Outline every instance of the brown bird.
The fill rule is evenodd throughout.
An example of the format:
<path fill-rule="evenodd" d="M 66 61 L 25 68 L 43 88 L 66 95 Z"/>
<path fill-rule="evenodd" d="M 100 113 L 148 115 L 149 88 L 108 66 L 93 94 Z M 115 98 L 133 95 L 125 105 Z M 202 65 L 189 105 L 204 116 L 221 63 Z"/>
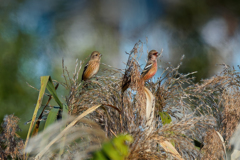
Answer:
<path fill-rule="evenodd" d="M 146 66 L 144 68 L 143 72 L 141 74 L 141 80 L 144 81 L 148 80 L 154 76 L 156 74 L 157 70 L 157 59 L 159 55 L 159 53 L 155 50 L 151 50 L 148 54 L 148 60 Z"/>
<path fill-rule="evenodd" d="M 99 70 L 100 63 L 101 57 L 102 55 L 97 51 L 93 51 L 91 54 L 90 60 L 88 62 L 85 66 L 84 69 L 82 76 L 82 80 L 86 81 L 87 80 L 91 78 L 95 75 L 96 75 Z"/>
<path fill-rule="evenodd" d="M 144 68 L 143 72 L 141 74 L 140 81 L 144 82 L 148 80 L 154 76 L 156 74 L 157 70 L 157 59 L 159 55 L 159 53 L 155 50 L 151 50 L 148 54 L 148 60 L 146 66 Z M 129 81 L 124 84 L 123 84 L 122 88 L 122 92 L 123 92 L 129 87 L 131 80 L 131 78 Z"/>

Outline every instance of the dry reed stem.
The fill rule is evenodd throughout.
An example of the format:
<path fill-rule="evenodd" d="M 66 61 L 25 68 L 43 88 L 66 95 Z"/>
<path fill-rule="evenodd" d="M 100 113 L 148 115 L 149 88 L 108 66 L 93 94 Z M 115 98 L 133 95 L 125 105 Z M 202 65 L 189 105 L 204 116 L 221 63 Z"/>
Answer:
<path fill-rule="evenodd" d="M 94 106 L 90 108 L 80 115 L 74 120 L 62 131 L 50 142 L 49 143 L 41 152 L 37 154 L 35 158 L 36 160 L 41 159 L 41 158 L 46 151 L 49 150 L 50 147 L 63 136 L 64 136 L 65 133 L 72 127 L 81 119 L 90 113 L 94 111 L 102 105 L 97 105 L 95 106 Z"/>
<path fill-rule="evenodd" d="M 2 128 L 0 131 L 0 159 L 6 159 L 10 158 L 15 159 L 22 159 L 23 157 L 21 151 L 22 149 L 23 151 L 24 145 L 23 140 L 18 137 L 20 136 L 16 136 L 16 131 L 18 131 L 20 130 L 18 126 L 18 124 L 19 118 L 13 115 L 7 115 L 4 117 L 4 121 L 1 126 Z"/>

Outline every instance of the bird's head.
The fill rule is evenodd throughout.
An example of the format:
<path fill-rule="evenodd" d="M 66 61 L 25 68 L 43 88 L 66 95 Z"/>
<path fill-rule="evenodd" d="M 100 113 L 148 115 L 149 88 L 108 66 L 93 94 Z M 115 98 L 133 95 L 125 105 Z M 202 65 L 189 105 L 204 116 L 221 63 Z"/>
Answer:
<path fill-rule="evenodd" d="M 148 54 L 148 59 L 151 60 L 156 60 L 159 55 L 159 53 L 155 50 L 151 50 Z"/>
<path fill-rule="evenodd" d="M 93 51 L 91 54 L 91 55 L 90 59 L 93 60 L 100 60 L 102 55 L 97 51 Z"/>

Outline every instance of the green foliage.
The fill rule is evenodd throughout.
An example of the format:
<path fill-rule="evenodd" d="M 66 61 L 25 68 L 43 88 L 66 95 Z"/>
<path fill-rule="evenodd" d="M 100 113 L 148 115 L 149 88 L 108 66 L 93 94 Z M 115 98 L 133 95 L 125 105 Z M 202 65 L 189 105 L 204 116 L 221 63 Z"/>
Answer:
<path fill-rule="evenodd" d="M 28 133 L 25 144 L 25 148 L 27 146 L 29 137 L 30 137 L 31 132 L 36 119 L 37 114 L 42 103 L 43 97 L 45 93 L 46 88 L 50 93 L 58 104 L 59 104 L 60 108 L 56 107 L 52 108 L 47 118 L 47 120 L 45 124 L 44 129 L 45 129 L 56 121 L 58 113 L 59 113 L 59 109 L 62 109 L 63 107 L 63 106 L 58 97 L 54 86 L 52 80 L 50 76 L 42 76 L 41 79 L 41 87 L 39 93 L 38 99 L 37 102 L 33 115 L 30 125 Z"/>
<path fill-rule="evenodd" d="M 66 113 L 66 108 L 68 107 L 63 107 L 63 105 L 59 99 L 56 92 L 55 88 L 52 81 L 51 77 L 49 76 L 48 82 L 47 84 L 47 88 L 50 93 L 53 97 L 54 99 L 60 107 L 61 108 L 57 107 L 52 108 L 47 118 L 44 128 L 45 129 L 50 125 L 54 123 L 56 121 L 57 117 L 57 116 L 59 113 L 59 109 L 61 109 L 65 108 L 64 110 Z"/>
<path fill-rule="evenodd" d="M 159 112 L 160 118 L 161 116 L 162 123 L 163 125 L 170 124 L 172 121 L 171 116 L 166 112 Z M 175 147 L 175 145 L 174 140 L 172 140 L 170 141 L 173 146 Z M 169 133 L 174 134 L 172 131 Z"/>
<path fill-rule="evenodd" d="M 52 77 L 48 76 L 49 77 L 47 85 L 47 88 L 48 90 L 55 100 L 62 110 L 63 106 L 57 95 L 56 91 L 51 78 Z"/>
<path fill-rule="evenodd" d="M 54 109 L 53 107 L 48 115 L 47 119 L 45 123 L 44 129 L 45 129 L 56 121 L 58 113 L 59 113 L 59 109 L 61 108 L 58 107 L 54 107 Z"/>
<path fill-rule="evenodd" d="M 106 160 L 110 159 L 115 160 L 123 160 L 128 156 L 129 152 L 129 147 L 126 142 L 131 143 L 133 142 L 133 137 L 129 135 L 119 135 L 119 136 L 114 138 L 110 141 L 103 144 L 102 149 L 94 153 L 93 156 L 92 160 Z"/>
<path fill-rule="evenodd" d="M 39 93 L 38 99 L 37 102 L 32 118 L 29 129 L 26 140 L 25 145 L 25 149 L 28 143 L 28 140 L 30 136 L 30 134 L 32 130 L 33 126 L 35 122 L 36 117 L 39 109 L 41 106 L 42 102 L 46 87 L 47 87 L 48 79 L 49 81 L 49 76 L 42 76 L 41 79 L 41 87 Z"/>
<path fill-rule="evenodd" d="M 171 123 L 172 120 L 170 116 L 167 112 L 159 112 L 160 118 L 161 116 L 162 123 L 163 125 Z"/>

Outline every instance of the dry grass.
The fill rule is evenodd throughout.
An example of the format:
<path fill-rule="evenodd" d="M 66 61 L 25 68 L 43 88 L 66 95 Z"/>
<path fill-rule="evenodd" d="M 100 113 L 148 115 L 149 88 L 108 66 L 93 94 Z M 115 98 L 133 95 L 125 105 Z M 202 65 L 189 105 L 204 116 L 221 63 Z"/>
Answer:
<path fill-rule="evenodd" d="M 83 159 L 91 157 L 91 153 L 95 150 L 100 147 L 102 142 L 115 136 L 123 133 L 133 135 L 134 141 L 130 146 L 130 153 L 127 159 L 159 159 L 174 158 L 173 154 L 165 151 L 161 145 L 163 141 L 171 142 L 175 147 L 179 154 L 184 159 L 217 159 L 225 157 L 222 143 L 216 131 L 220 132 L 228 146 L 230 138 L 235 130 L 239 120 L 240 110 L 238 106 L 240 105 L 239 88 L 240 81 L 239 73 L 233 68 L 223 64 L 223 70 L 220 74 L 216 75 L 197 84 L 193 84 L 194 73 L 182 74 L 177 71 L 182 65 L 175 67 L 169 64 L 167 66 L 160 77 L 154 82 L 150 80 L 144 84 L 139 83 L 141 69 L 138 60 L 140 56 L 146 56 L 142 49 L 144 43 L 138 42 L 129 54 L 128 52 L 129 57 L 124 71 L 103 64 L 97 78 L 89 80 L 85 82 L 80 81 L 80 71 L 83 65 L 81 61 L 76 61 L 76 66 L 72 77 L 63 62 L 63 74 L 65 81 L 59 84 L 64 86 L 69 93 L 65 101 L 69 108 L 69 115 L 75 116 L 79 115 L 94 105 L 102 105 L 100 108 L 87 115 L 85 119 L 77 124 L 73 130 L 69 131 L 66 135 L 66 141 L 64 147 L 65 151 L 61 158 L 70 159 Z M 32 156 L 36 155 L 55 136 L 64 125 L 70 123 L 72 119 L 66 121 L 58 122 L 38 136 L 32 139 L 28 149 Z M 144 85 L 151 91 L 155 98 L 154 105 L 154 117 L 151 122 L 151 126 L 147 125 L 149 121 L 146 117 L 146 99 L 144 89 Z M 46 153 L 45 158 L 57 158 L 61 141 L 59 141 Z M 172 123 L 163 125 L 158 112 L 168 112 L 172 119 Z M 197 141 L 204 145 L 198 148 L 194 145 L 194 141 Z M 122 91 L 122 87 L 126 82 L 130 82 L 125 91 Z M 40 145 L 36 146 L 40 141 L 44 141 Z"/>
<path fill-rule="evenodd" d="M 209 129 L 211 130 L 208 130 L 204 139 L 204 147 L 202 149 L 203 155 L 202 159 L 206 160 L 219 159 L 224 159 L 225 155 L 224 154 L 224 150 L 221 139 L 220 139 L 218 134 L 217 133 L 214 129 Z"/>
<path fill-rule="evenodd" d="M 61 156 L 62 159 L 85 159 L 90 158 L 90 153 L 100 148 L 102 142 L 107 140 L 104 131 L 101 130 L 99 125 L 92 121 L 85 119 L 81 119 L 75 126 L 68 130 L 67 130 L 63 137 L 57 140 L 51 148 L 46 151 L 42 158 L 43 159 L 58 159 L 60 158 L 58 154 L 61 150 L 65 150 Z M 54 124 L 50 127 L 45 130 L 40 134 L 30 139 L 28 147 L 26 149 L 26 153 L 31 153 L 31 157 L 34 157 L 46 147 L 59 133 L 65 126 L 67 124 L 73 121 L 75 119 L 72 117 L 70 117 L 64 121 L 60 121 Z"/>
<path fill-rule="evenodd" d="M 1 126 L 2 127 L 0 137 L 0 159 L 15 159 L 17 158 L 22 159 L 21 149 L 22 150 L 24 146 L 23 140 L 16 134 L 16 131 L 20 130 L 17 124 L 18 124 L 19 118 L 13 115 L 8 115 L 10 116 L 5 116 L 4 121 Z"/>
<path fill-rule="evenodd" d="M 130 146 L 130 152 L 129 159 L 164 159 L 172 155 L 163 150 L 159 144 L 163 139 L 174 142 L 176 148 L 183 158 L 192 159 L 200 157 L 201 153 L 193 144 L 193 140 L 197 140 L 202 143 L 208 129 L 213 127 L 217 124 L 212 111 L 208 109 L 211 102 L 205 102 L 214 94 L 201 89 L 205 94 L 199 94 L 201 86 L 193 84 L 191 75 L 195 73 L 183 75 L 178 72 L 180 65 L 176 67 L 169 65 L 164 71 L 161 77 L 155 82 L 147 82 L 146 85 L 154 95 L 156 99 L 155 104 L 155 116 L 152 124 L 154 128 L 149 134 L 149 126 L 147 126 L 147 120 L 145 116 L 145 110 L 146 98 L 143 89 L 143 84 L 138 83 L 141 71 L 137 58 L 143 54 L 142 47 L 142 43 L 140 42 L 135 45 L 133 49 L 129 54 L 129 58 L 127 62 L 126 68 L 124 73 L 114 68 L 103 69 L 99 72 L 104 75 L 97 78 L 99 80 L 93 80 L 73 85 L 75 80 L 71 83 L 65 81 L 65 86 L 71 86 L 70 96 L 66 100 L 71 109 L 70 114 L 79 114 L 94 104 L 103 104 L 103 108 L 91 114 L 88 118 L 93 120 L 100 125 L 105 132 L 106 136 L 110 138 L 121 133 L 127 133 L 133 135 L 134 141 Z M 158 115 L 159 111 L 164 111 L 169 113 L 174 121 L 170 124 L 163 126 Z M 129 87 L 124 93 L 121 90 L 122 85 L 129 81 L 131 80 Z"/>
<path fill-rule="evenodd" d="M 229 65 L 222 64 L 224 70 L 218 75 L 214 76 L 211 78 L 203 81 L 202 85 L 197 84 L 194 86 L 195 96 L 197 100 L 197 109 L 199 114 L 205 114 L 212 115 L 216 118 L 217 122 L 216 130 L 220 131 L 226 142 L 229 147 L 228 142 L 234 131 L 235 131 L 240 119 L 239 114 L 240 116 L 240 111 L 239 107 L 240 103 L 240 93 L 239 89 L 240 85 L 240 81 L 239 72 L 233 67 L 232 69 Z"/>
<path fill-rule="evenodd" d="M 224 85 L 224 88 L 222 92 L 222 105 L 224 109 L 223 110 L 223 117 L 221 129 L 222 135 L 225 137 L 226 141 L 229 141 L 230 137 L 232 137 L 234 131 L 235 131 L 240 119 L 240 107 L 239 109 L 240 103 L 240 93 L 239 89 L 240 85 L 240 81 L 239 72 L 238 72 L 233 68 L 228 67 L 230 66 L 226 66 L 226 67 L 223 73 L 222 73 L 226 78 Z"/>

